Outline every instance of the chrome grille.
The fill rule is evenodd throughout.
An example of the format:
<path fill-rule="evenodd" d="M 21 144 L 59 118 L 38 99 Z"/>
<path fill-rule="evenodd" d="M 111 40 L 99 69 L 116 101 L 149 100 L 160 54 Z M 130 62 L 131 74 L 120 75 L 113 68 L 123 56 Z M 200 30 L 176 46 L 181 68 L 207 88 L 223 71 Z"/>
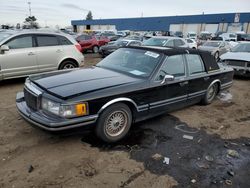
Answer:
<path fill-rule="evenodd" d="M 246 63 L 247 62 L 242 61 L 230 60 L 229 61 L 228 59 L 227 64 L 233 66 L 245 67 Z"/>
<path fill-rule="evenodd" d="M 38 98 L 35 94 L 31 93 L 28 89 L 24 88 L 24 96 L 26 103 L 28 107 L 34 110 L 37 110 L 38 108 Z"/>

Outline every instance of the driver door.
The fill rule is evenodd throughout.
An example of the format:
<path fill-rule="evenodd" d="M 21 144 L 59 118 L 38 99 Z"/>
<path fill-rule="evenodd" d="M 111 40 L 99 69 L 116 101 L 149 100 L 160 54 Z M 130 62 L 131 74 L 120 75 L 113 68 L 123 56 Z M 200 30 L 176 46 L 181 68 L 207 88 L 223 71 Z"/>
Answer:
<path fill-rule="evenodd" d="M 174 56 L 169 56 L 165 61 L 157 74 L 153 84 L 154 84 L 155 87 L 153 89 L 150 104 L 150 112 L 155 113 L 161 113 L 165 111 L 171 111 L 184 107 L 187 103 L 187 96 L 188 82 L 186 79 L 186 66 L 183 55 L 172 55 Z M 164 78 L 165 75 L 172 75 L 174 76 L 174 80 L 170 81 L 162 82 Z"/>
<path fill-rule="evenodd" d="M 32 35 L 23 35 L 14 38 L 3 44 L 9 46 L 9 51 L 5 51 L 4 53 L 0 54 L 0 60 L 1 72 L 3 79 L 7 79 L 8 78 L 24 76 L 38 72 L 38 69 L 36 57 L 36 52 L 34 47 L 33 46 L 33 39 Z"/>

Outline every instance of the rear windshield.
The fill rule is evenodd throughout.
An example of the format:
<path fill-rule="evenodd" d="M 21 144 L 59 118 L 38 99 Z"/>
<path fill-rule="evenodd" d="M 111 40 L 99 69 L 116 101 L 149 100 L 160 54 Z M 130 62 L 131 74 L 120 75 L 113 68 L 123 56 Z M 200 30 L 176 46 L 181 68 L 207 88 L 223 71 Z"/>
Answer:
<path fill-rule="evenodd" d="M 166 44 L 168 40 L 169 39 L 155 38 L 151 38 L 149 39 L 143 43 L 143 45 L 148 46 L 166 46 Z"/>
<path fill-rule="evenodd" d="M 232 52 L 250 52 L 250 43 L 246 43 L 242 44 L 240 44 L 236 45 L 233 49 L 232 47 Z"/>
<path fill-rule="evenodd" d="M 220 47 L 218 46 L 222 43 L 220 42 L 206 42 L 202 45 L 204 46 L 211 47 Z"/>

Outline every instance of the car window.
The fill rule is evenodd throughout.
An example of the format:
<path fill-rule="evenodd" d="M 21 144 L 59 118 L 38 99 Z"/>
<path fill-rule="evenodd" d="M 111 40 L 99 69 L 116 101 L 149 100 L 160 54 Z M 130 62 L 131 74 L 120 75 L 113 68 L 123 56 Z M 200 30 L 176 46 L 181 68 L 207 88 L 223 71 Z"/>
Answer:
<path fill-rule="evenodd" d="M 92 37 L 87 35 L 86 37 L 85 35 L 85 40 L 91 40 L 92 38 Z"/>
<path fill-rule="evenodd" d="M 173 40 L 169 40 L 166 44 L 165 46 L 174 47 L 174 41 Z"/>
<path fill-rule="evenodd" d="M 32 36 L 24 36 L 16 38 L 15 38 L 5 44 L 8 45 L 10 49 L 14 49 L 29 48 L 33 47 L 33 45 Z"/>
<path fill-rule="evenodd" d="M 161 80 L 163 79 L 165 75 L 170 74 L 168 75 L 173 75 L 175 77 L 180 77 L 185 76 L 185 67 L 182 55 L 172 55 L 174 56 L 169 56 L 165 62 L 164 63 L 159 72 L 157 76 L 157 80 Z"/>
<path fill-rule="evenodd" d="M 51 36 L 43 35 L 45 36 L 40 35 L 42 36 L 36 36 L 37 40 L 37 43 L 38 47 L 51 46 L 55 46 L 59 45 L 59 42 L 56 36 Z"/>
<path fill-rule="evenodd" d="M 193 43 L 193 41 L 189 39 L 187 39 L 188 44 L 189 43 Z"/>
<path fill-rule="evenodd" d="M 176 47 L 183 46 L 185 44 L 182 40 L 178 39 L 175 39 L 174 42 Z"/>
<path fill-rule="evenodd" d="M 59 40 L 61 45 L 72 45 L 72 42 L 67 39 L 66 37 L 62 36 L 58 36 Z"/>
<path fill-rule="evenodd" d="M 196 54 L 186 54 L 186 56 L 189 72 L 190 75 L 200 73 L 205 72 L 205 70 L 203 62 L 200 56 Z"/>

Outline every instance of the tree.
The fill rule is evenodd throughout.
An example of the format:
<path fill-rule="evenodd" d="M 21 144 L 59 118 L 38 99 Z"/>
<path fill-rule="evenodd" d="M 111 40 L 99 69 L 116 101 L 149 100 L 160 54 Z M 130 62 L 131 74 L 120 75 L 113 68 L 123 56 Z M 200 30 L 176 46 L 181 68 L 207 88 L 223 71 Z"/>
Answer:
<path fill-rule="evenodd" d="M 93 20 L 93 16 L 91 11 L 89 11 L 86 17 L 86 20 Z"/>
<path fill-rule="evenodd" d="M 36 28 L 39 28 L 39 26 L 37 22 L 36 23 L 37 20 L 35 16 L 30 16 L 26 18 L 25 19 L 24 23 L 29 25 L 26 25 L 26 27 L 38 29 Z"/>

